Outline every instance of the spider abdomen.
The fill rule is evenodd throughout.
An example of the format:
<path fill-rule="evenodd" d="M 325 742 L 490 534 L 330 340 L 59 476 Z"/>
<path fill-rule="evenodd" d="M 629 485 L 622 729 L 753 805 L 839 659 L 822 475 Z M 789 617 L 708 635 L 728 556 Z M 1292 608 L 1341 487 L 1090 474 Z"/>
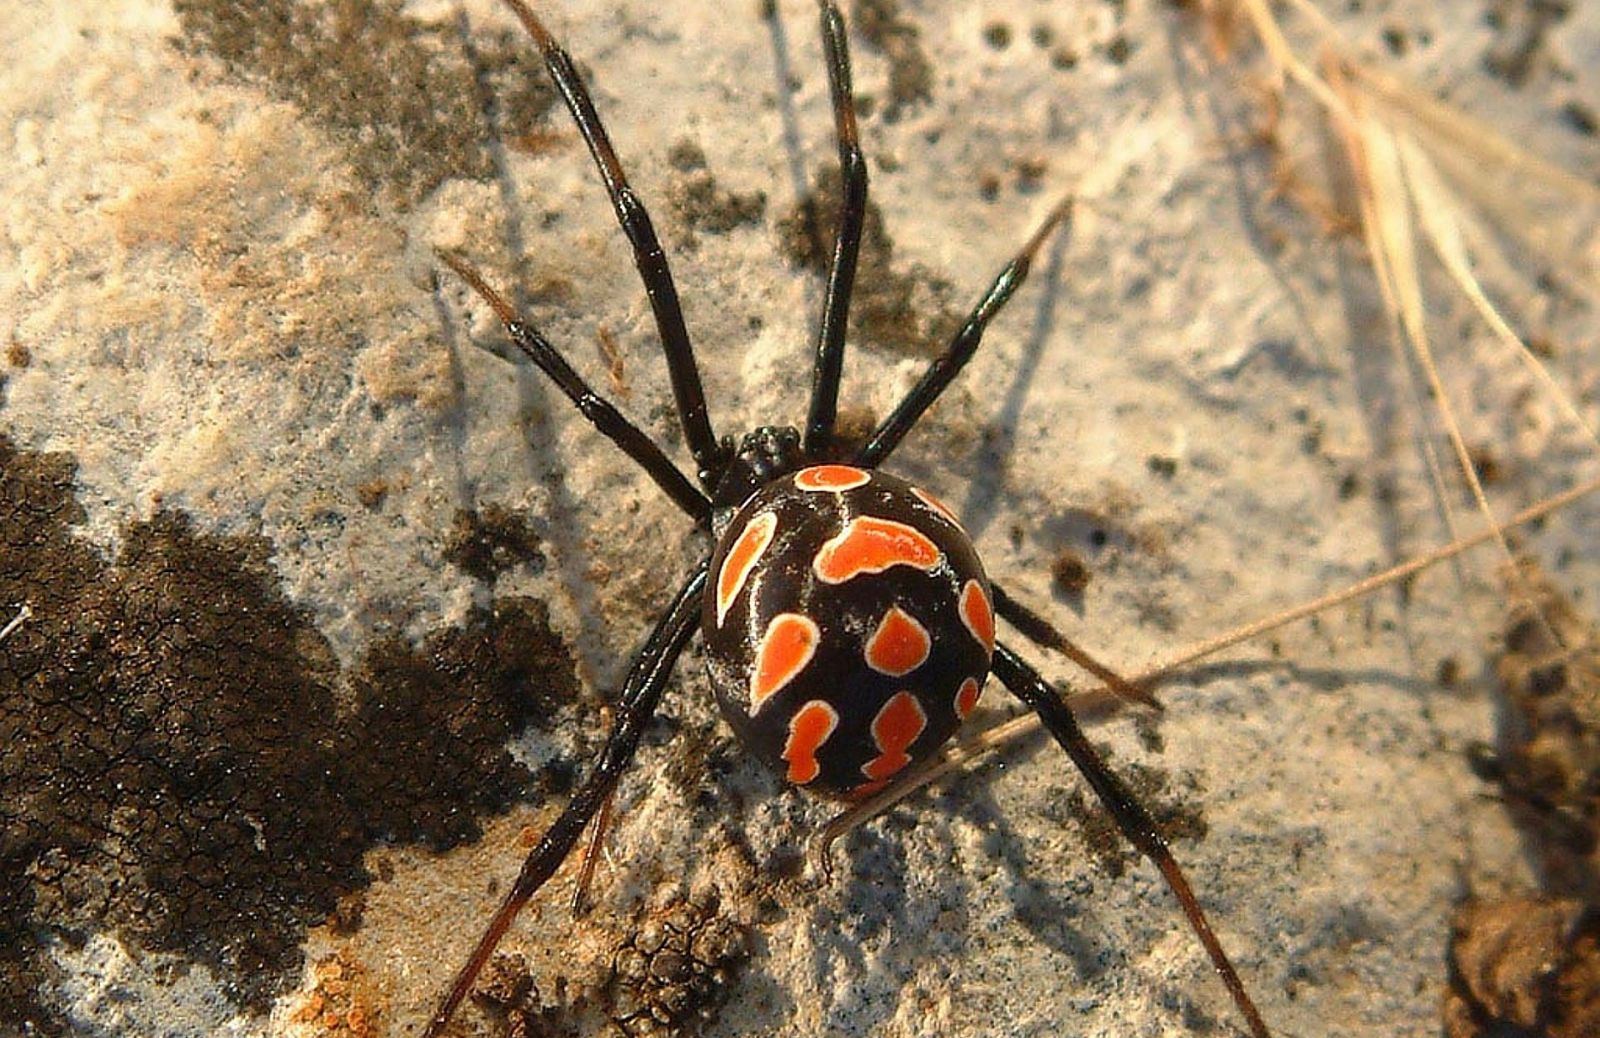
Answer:
<path fill-rule="evenodd" d="M 721 711 L 747 748 L 794 783 L 827 796 L 859 798 L 880 788 L 908 765 L 929 755 L 950 738 L 978 701 L 993 651 L 994 627 L 989 585 L 975 550 L 952 513 L 933 496 L 896 476 L 842 465 L 819 465 L 772 480 L 741 507 L 724 533 L 712 560 L 703 624 L 709 671 Z"/>

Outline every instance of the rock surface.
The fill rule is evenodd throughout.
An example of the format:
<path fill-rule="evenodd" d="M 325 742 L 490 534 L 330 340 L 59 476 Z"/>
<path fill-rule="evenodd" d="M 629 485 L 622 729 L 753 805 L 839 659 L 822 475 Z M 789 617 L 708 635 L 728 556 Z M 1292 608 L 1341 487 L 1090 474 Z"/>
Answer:
<path fill-rule="evenodd" d="M 30 894 L 11 927 L 0 1028 L 97 1035 L 416 1034 L 541 825 L 601 742 L 601 706 L 663 603 L 706 546 L 663 496 L 523 364 L 507 364 L 498 327 L 432 254 L 457 249 L 518 300 L 589 378 L 685 462 L 648 306 L 587 155 L 514 22 L 492 2 L 181 4 L 112 0 L 92 5 L 16 4 L 3 21 L 0 428 L 11 444 L 0 486 L 39 471 L 59 523 L 44 542 L 5 543 L 0 628 L 27 603 L 37 614 L 0 640 L 0 692 L 13 704 L 62 631 L 146 632 L 143 613 L 106 626 L 127 548 L 167 522 L 253 581 L 308 682 L 318 726 L 278 707 L 287 742 L 358 717 L 374 683 L 448 698 L 479 657 L 445 650 L 528 599 L 548 615 L 514 637 L 555 639 L 525 674 L 539 718 L 515 722 L 529 792 L 513 810 L 461 788 L 472 772 L 373 738 L 371 752 L 442 828 L 407 828 L 350 790 L 313 788 L 245 759 L 231 773 L 301 820 L 322 796 L 361 813 L 328 839 L 359 850 L 326 903 L 284 894 L 301 917 L 268 978 L 230 975 L 259 931 L 151 942 L 124 897 L 152 874 L 128 819 L 188 817 L 170 802 L 134 801 L 101 828 L 53 829 L 49 790 L 7 819 L 5 865 Z M 994 577 L 1116 667 L 1134 672 L 1201 638 L 1335 587 L 1447 540 L 1414 437 L 1438 421 L 1415 410 L 1361 249 L 1273 191 L 1329 162 L 1329 142 L 1290 122 L 1282 165 L 1262 142 L 1256 73 L 1213 61 L 1200 15 L 1179 4 L 878 2 L 847 9 L 874 201 L 842 406 L 853 429 L 887 413 L 952 326 L 1061 195 L 1080 196 L 1074 221 L 992 329 L 969 370 L 892 461 L 962 513 Z M 622 793 L 588 918 L 571 921 L 569 868 L 507 939 L 532 983 L 514 983 L 520 1021 L 597 1030 L 614 1006 L 673 1005 L 677 969 L 708 1034 L 1235 1035 L 1242 1026 L 1154 870 L 1119 844 L 1056 749 L 1029 741 L 843 840 L 836 883 L 814 890 L 797 868 L 805 839 L 829 814 L 744 761 L 716 716 L 693 649 Z M 1247 648 L 1165 687 L 1163 716 L 1091 730 L 1173 830 L 1176 852 L 1269 1022 L 1283 1035 L 1437 1035 L 1451 914 L 1457 901 L 1531 883 L 1519 836 L 1464 754 L 1495 731 L 1497 705 L 1483 650 L 1505 619 L 1493 552 L 1485 550 Z M 719 431 L 800 420 L 820 284 L 802 199 L 829 196 L 832 125 L 812 6 L 610 1 L 539 7 L 592 82 L 600 110 L 671 255 Z M 1340 13 L 1342 30 L 1398 71 L 1592 182 L 1600 165 L 1591 100 L 1600 95 L 1600 10 L 1497 2 L 1483 19 L 1400 1 Z M 1448 385 L 1502 515 L 1595 472 L 1595 458 L 1434 269 L 1428 301 Z M 1530 226 L 1556 225 L 1587 268 L 1514 252 L 1499 297 L 1550 350 L 1555 373 L 1594 423 L 1598 341 L 1593 223 L 1530 205 Z M 1524 535 L 1522 542 L 1591 613 L 1600 577 L 1592 499 Z M 649 996 L 617 991 L 616 956 L 683 904 L 707 906 L 673 961 L 646 949 Z M 239 798 L 218 807 L 244 833 L 240 862 L 301 832 Z M 117 664 L 118 689 L 153 691 L 112 636 L 84 643 L 86 665 Z M 180 743 L 197 715 L 224 746 L 230 720 L 200 710 L 152 713 Z M 55 592 L 34 567 L 45 542 L 72 563 Z M 6 735 L 25 750 L 53 737 L 13 709 Z M 492 737 L 446 708 L 432 724 L 472 744 Z M 152 617 L 202 584 L 157 581 Z M 460 1033 L 492 1025 L 469 1006 Z M 1082 680 L 1041 653 L 1047 675 Z"/>

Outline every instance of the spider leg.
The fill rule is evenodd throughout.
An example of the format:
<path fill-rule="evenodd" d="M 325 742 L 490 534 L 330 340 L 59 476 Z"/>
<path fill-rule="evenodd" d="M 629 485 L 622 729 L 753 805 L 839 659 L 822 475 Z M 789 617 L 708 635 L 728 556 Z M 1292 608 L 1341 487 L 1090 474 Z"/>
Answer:
<path fill-rule="evenodd" d="M 522 0 L 503 0 L 518 17 L 541 51 L 545 65 L 590 151 L 613 204 L 617 219 L 631 246 L 635 264 L 644 283 L 667 360 L 678 412 L 702 487 L 712 490 L 725 467 L 731 448 L 717 441 L 709 420 L 703 387 L 668 261 L 655 233 L 650 217 L 628 181 L 590 95 L 571 59 Z"/>
<path fill-rule="evenodd" d="M 926 785 L 922 775 L 943 760 L 942 756 L 937 755 L 894 776 L 887 785 L 860 801 L 854 803 L 828 821 L 822 828 L 813 833 L 807 844 L 806 858 L 815 877 L 822 884 L 831 883 L 833 878 L 832 848 L 839 838 L 884 813 L 901 800 Z"/>
<path fill-rule="evenodd" d="M 1164 707 L 1149 691 L 1126 679 L 1073 642 L 1039 613 L 1010 596 L 1003 588 L 996 584 L 992 588 L 995 611 L 1021 634 L 1034 644 L 1060 653 L 1105 684 L 1108 689 L 1120 696 L 1160 712 Z"/>
<path fill-rule="evenodd" d="M 1007 688 L 1039 716 L 1042 723 L 1072 759 L 1128 840 L 1157 866 L 1183 908 L 1191 927 L 1206 950 L 1215 968 L 1256 1038 L 1268 1038 L 1270 1033 L 1208 922 L 1198 902 L 1151 815 L 1095 751 L 1080 729 L 1072 712 L 1058 694 L 1030 665 L 1004 644 L 996 644 L 992 671 Z"/>
<path fill-rule="evenodd" d="M 880 467 L 929 406 L 933 404 L 975 353 L 986 327 L 1026 278 L 1034 257 L 1056 227 L 1070 218 L 1073 200 L 1069 195 L 1055 207 L 1019 252 L 1001 272 L 974 308 L 943 354 L 934 360 L 925 374 L 875 431 L 854 460 L 857 465 L 867 468 Z"/>
<path fill-rule="evenodd" d="M 610 825 L 615 803 L 615 789 L 603 802 L 589 831 L 591 836 L 585 846 L 580 863 L 580 868 L 569 910 L 575 919 L 587 914 L 589 907 L 588 894 L 598 860 L 604 853 L 604 840 Z"/>
<path fill-rule="evenodd" d="M 457 257 L 439 250 L 438 257 L 461 277 L 496 313 L 514 344 L 548 376 L 598 430 L 638 463 L 681 509 L 702 526 L 709 526 L 711 509 L 710 502 L 644 432 L 630 422 L 608 401 L 598 395 L 547 340 L 489 285 L 475 268 Z"/>
<path fill-rule="evenodd" d="M 616 722 L 591 772 L 526 859 L 515 882 L 424 1032 L 424 1038 L 438 1038 L 524 904 L 559 868 L 616 785 L 634 755 L 645 728 L 655 713 L 663 690 L 681 650 L 698 627 L 709 562 L 701 563 L 680 589 L 668 609 L 633 662 L 616 705 Z"/>
<path fill-rule="evenodd" d="M 849 308 L 862 236 L 868 190 L 868 170 L 859 142 L 847 43 L 842 16 L 832 0 L 819 0 L 820 20 L 825 47 L 842 182 L 840 215 L 822 315 L 816 341 L 813 386 L 803 445 L 807 457 L 818 458 L 830 449 L 834 430 Z"/>

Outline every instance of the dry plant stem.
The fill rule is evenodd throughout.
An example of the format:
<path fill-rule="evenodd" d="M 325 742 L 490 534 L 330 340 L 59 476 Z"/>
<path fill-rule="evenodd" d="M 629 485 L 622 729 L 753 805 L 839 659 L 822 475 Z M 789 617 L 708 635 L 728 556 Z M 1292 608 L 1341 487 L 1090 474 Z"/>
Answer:
<path fill-rule="evenodd" d="M 1524 525 L 1552 513 L 1600 489 L 1600 476 L 1530 506 L 1506 521 L 1422 555 L 1336 591 L 1195 644 L 1166 661 L 1124 680 L 1132 686 L 1146 688 L 1175 674 L 1180 669 L 1230 647 L 1394 583 L 1496 538 L 1504 529 Z M 885 789 L 838 815 L 813 837 L 807 854 L 813 870 L 825 882 L 831 875 L 830 855 L 833 843 L 851 829 L 875 817 L 909 795 L 958 768 L 1038 729 L 1039 719 L 1028 712 L 980 731 Z M 1082 719 L 1108 713 L 1124 704 L 1124 698 L 1103 687 L 1067 696 L 1072 711 Z"/>
<path fill-rule="evenodd" d="M 1584 418 L 1571 398 L 1513 329 L 1490 300 L 1473 272 L 1459 222 L 1454 217 L 1460 206 L 1421 146 L 1402 135 L 1398 140 L 1401 160 L 1417 204 L 1415 208 L 1421 225 L 1446 271 L 1498 339 L 1544 388 L 1572 425 L 1581 431 L 1600 454 L 1600 435 Z"/>
<path fill-rule="evenodd" d="M 1343 56 L 1347 73 L 1365 89 L 1405 114 L 1440 139 L 1470 150 L 1489 163 L 1541 181 L 1589 203 L 1600 202 L 1600 188 L 1569 172 L 1532 154 L 1478 120 L 1428 95 L 1403 79 L 1383 71 L 1357 55 L 1322 11 L 1309 0 L 1287 0 L 1287 4 L 1315 26 L 1322 46 Z M 1281 53 L 1294 57 L 1262 0 L 1246 0 L 1247 7 L 1265 46 L 1276 57 Z M 1267 44 L 1263 24 L 1268 24 L 1278 46 Z M 1295 78 L 1310 74 L 1306 67 L 1296 62 Z"/>
<path fill-rule="evenodd" d="M 1259 40 L 1274 65 L 1276 85 L 1280 85 L 1285 78 L 1292 79 L 1308 91 L 1340 120 L 1349 120 L 1350 114 L 1343 103 L 1320 77 L 1299 59 L 1283 34 L 1266 0 L 1242 0 L 1242 4 Z"/>
<path fill-rule="evenodd" d="M 1360 226 L 1377 287 L 1383 300 L 1389 343 L 1398 370 L 1409 370 L 1405 347 L 1408 336 L 1422 334 L 1421 289 L 1415 278 L 1414 255 L 1409 222 L 1404 211 L 1405 194 L 1399 180 L 1394 147 L 1386 128 L 1366 111 L 1364 95 L 1350 89 L 1336 62 L 1325 63 L 1334 91 L 1343 101 L 1335 126 L 1347 158 L 1359 210 Z M 1432 484 L 1439 489 L 1445 485 L 1443 469 L 1432 441 L 1424 437 L 1420 444 Z M 1426 412 L 1413 381 L 1408 383 L 1415 412 Z M 1446 517 L 1453 536 L 1459 536 L 1453 512 L 1446 506 Z"/>
<path fill-rule="evenodd" d="M 1319 70 L 1302 59 L 1283 33 L 1278 11 L 1264 0 L 1238 0 L 1273 68 L 1273 85 L 1279 92 L 1292 79 L 1327 110 L 1350 170 L 1369 259 L 1385 306 L 1391 347 L 1404 370 L 1420 370 L 1446 430 L 1458 466 L 1478 509 L 1492 523 L 1492 511 L 1439 375 L 1427 329 L 1416 239 L 1416 227 L 1455 283 L 1501 342 L 1512 347 L 1566 416 L 1600 450 L 1600 437 L 1494 306 L 1475 277 L 1462 234 L 1463 211 L 1436 166 L 1435 157 L 1469 156 L 1473 168 L 1494 167 L 1545 183 L 1580 205 L 1600 206 L 1600 189 L 1528 153 L 1480 122 L 1437 101 L 1399 77 L 1381 72 L 1372 58 L 1347 42 L 1311 0 L 1287 0 L 1288 8 L 1310 23 L 1322 53 Z M 1430 438 L 1419 443 L 1452 537 L 1460 535 L 1443 466 Z M 1530 603 L 1535 598 L 1515 567 L 1508 566 L 1512 597 Z M 1426 412 L 1418 386 L 1409 386 L 1419 414 Z M 1510 547 L 1499 537 L 1502 557 L 1510 564 Z"/>
<path fill-rule="evenodd" d="M 0 641 L 3 641 L 22 625 L 32 614 L 31 608 L 24 602 L 14 618 L 0 628 Z"/>
<path fill-rule="evenodd" d="M 1345 76 L 1341 64 L 1327 62 L 1328 79 L 1355 115 L 1344 135 L 1353 166 L 1357 169 L 1364 229 L 1369 250 L 1391 322 L 1391 332 L 1397 344 L 1409 344 L 1413 358 L 1424 373 L 1433 400 L 1441 414 L 1460 469 L 1480 512 L 1492 523 L 1493 515 L 1435 362 L 1427 330 L 1411 222 L 1409 198 L 1401 168 L 1401 138 L 1374 116 Z M 1491 526 L 1506 563 L 1512 561 L 1511 549 L 1497 529 Z M 1443 476 L 1429 454 L 1441 501 L 1447 501 Z M 1446 517 L 1456 535 L 1454 519 L 1447 506 Z M 1518 582 L 1518 597 L 1530 597 Z"/>
<path fill-rule="evenodd" d="M 1012 597 L 997 583 L 992 589 L 997 613 L 1027 639 L 1040 647 L 1057 651 L 1085 671 L 1100 680 L 1105 687 L 1117 695 L 1158 711 L 1165 709 L 1148 691 L 1127 680 L 1073 642 L 1040 614 Z"/>
<path fill-rule="evenodd" d="M 1600 191 L 1559 168 L 1538 159 L 1475 120 L 1436 101 L 1399 78 L 1379 71 L 1350 46 L 1311 0 L 1289 0 L 1289 6 L 1313 26 L 1324 53 L 1320 74 L 1300 58 L 1285 36 L 1274 10 L 1263 0 L 1239 1 L 1273 67 L 1276 88 L 1290 79 L 1308 91 L 1330 114 L 1350 164 L 1370 260 L 1390 321 L 1391 342 L 1399 352 L 1408 345 L 1438 405 L 1459 466 L 1480 511 L 1492 522 L 1492 512 L 1440 380 L 1427 334 L 1413 230 L 1414 217 L 1448 273 L 1497 336 L 1516 350 L 1575 426 L 1600 448 L 1600 439 L 1495 308 L 1473 276 L 1449 200 L 1451 195 L 1427 154 L 1424 139 L 1473 154 L 1477 159 L 1545 181 L 1575 199 L 1600 204 Z M 1453 534 L 1457 534 L 1441 466 L 1431 443 L 1424 441 L 1423 450 Z M 1529 591 L 1514 583 L 1513 592 L 1526 600 Z M 1501 538 L 1502 555 L 1509 561 L 1512 553 Z"/>
<path fill-rule="evenodd" d="M 1561 168 L 1530 153 L 1493 131 L 1481 122 L 1433 98 L 1402 80 L 1361 62 L 1349 62 L 1346 71 L 1373 95 L 1394 106 L 1439 140 L 1467 149 L 1480 157 L 1480 161 L 1491 163 L 1522 176 L 1537 180 L 1590 205 L 1600 203 L 1600 188 Z"/>

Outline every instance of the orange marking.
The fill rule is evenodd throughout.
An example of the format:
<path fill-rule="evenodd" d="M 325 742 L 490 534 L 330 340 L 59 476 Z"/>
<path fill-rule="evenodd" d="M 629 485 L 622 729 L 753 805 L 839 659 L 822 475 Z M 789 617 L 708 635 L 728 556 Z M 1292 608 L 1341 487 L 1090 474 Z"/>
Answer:
<path fill-rule="evenodd" d="M 820 631 L 816 623 L 804 615 L 793 613 L 782 613 L 772 619 L 757 649 L 755 664 L 751 679 L 749 712 L 753 717 L 766 701 L 804 670 L 813 657 L 820 638 Z"/>
<path fill-rule="evenodd" d="M 969 677 L 963 681 L 957 691 L 954 701 L 954 707 L 959 717 L 964 720 L 970 715 L 977 705 L 982 688 L 976 679 Z"/>
<path fill-rule="evenodd" d="M 912 487 L 912 491 L 923 503 L 959 528 L 961 524 L 952 509 L 947 506 L 943 501 L 919 487 Z"/>
<path fill-rule="evenodd" d="M 891 606 L 865 645 L 865 659 L 869 666 L 877 672 L 896 677 L 904 676 L 923 664 L 929 658 L 932 643 L 929 633 L 913 616 L 896 606 Z"/>
<path fill-rule="evenodd" d="M 895 565 L 907 565 L 930 572 L 942 561 L 942 554 L 932 540 L 913 527 L 899 522 L 868 516 L 860 516 L 851 520 L 838 535 L 824 543 L 814 559 L 813 568 L 818 577 L 826 583 L 839 584 L 865 573 L 881 573 Z"/>
<path fill-rule="evenodd" d="M 777 522 L 777 515 L 768 511 L 756 517 L 748 523 L 724 559 L 717 581 L 717 625 L 721 626 L 728 612 L 760 558 L 772 541 Z"/>
<path fill-rule="evenodd" d="M 887 786 L 889 782 L 888 778 L 864 783 L 853 788 L 844 795 L 847 800 L 859 802 L 868 798 Z"/>
<path fill-rule="evenodd" d="M 900 691 L 891 698 L 878 713 L 871 726 L 872 735 L 880 753 L 878 757 L 862 766 L 861 770 L 869 779 L 884 780 L 895 774 L 910 762 L 910 756 L 905 752 L 926 727 L 926 716 L 915 696 L 906 691 Z"/>
<path fill-rule="evenodd" d="M 820 766 L 816 759 L 816 753 L 838 727 L 838 714 L 829 704 L 820 700 L 812 700 L 803 705 L 790 721 L 789 733 L 781 759 L 789 762 L 787 777 L 791 783 L 801 785 L 813 781 L 820 773 Z"/>
<path fill-rule="evenodd" d="M 794 483 L 799 489 L 809 491 L 843 491 L 862 486 L 870 481 L 870 474 L 862 469 L 844 465 L 831 464 L 811 467 L 797 472 L 794 477 Z"/>
<path fill-rule="evenodd" d="M 977 580 L 968 580 L 960 592 L 959 611 L 962 621 L 975 638 L 985 647 L 986 651 L 992 655 L 995 639 L 994 617 L 988 596 Z"/>

